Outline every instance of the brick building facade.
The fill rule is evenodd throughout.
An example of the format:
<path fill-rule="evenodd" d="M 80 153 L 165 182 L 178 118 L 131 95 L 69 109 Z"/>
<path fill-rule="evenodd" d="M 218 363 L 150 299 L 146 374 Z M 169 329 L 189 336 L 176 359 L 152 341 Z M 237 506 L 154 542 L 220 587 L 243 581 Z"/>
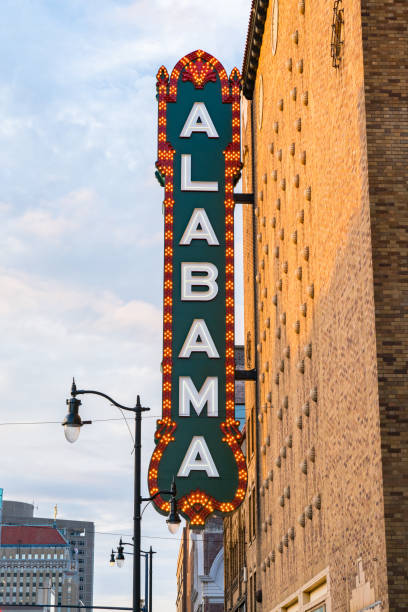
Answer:
<path fill-rule="evenodd" d="M 255 193 L 255 207 L 244 206 L 245 316 L 246 368 L 257 368 L 258 382 L 246 382 L 246 437 L 249 478 L 248 493 L 242 511 L 245 521 L 248 612 L 360 611 L 365 609 L 399 611 L 408 609 L 408 386 L 407 367 L 408 339 L 406 265 L 408 252 L 408 106 L 407 34 L 408 4 L 405 0 L 253 0 L 243 72 L 244 92 L 242 115 L 243 191 Z"/>
<path fill-rule="evenodd" d="M 194 531 L 187 525 L 184 529 L 179 552 L 177 568 L 177 593 L 176 608 L 178 612 L 224 612 L 224 570 L 223 537 L 223 518 L 213 517 L 206 522 L 205 530 L 200 531 Z"/>
<path fill-rule="evenodd" d="M 183 527 L 182 535 L 177 562 L 177 569 L 176 573 L 177 583 L 177 591 L 176 608 L 177 612 L 187 612 L 191 608 L 187 605 L 190 600 L 189 581 L 189 531 L 188 527 Z"/>
<path fill-rule="evenodd" d="M 246 580 L 246 536 L 245 513 L 246 503 L 244 502 L 236 511 L 224 518 L 224 608 L 225 612 L 230 612 L 234 611 L 245 612 L 247 595 Z M 236 380 L 235 385 L 235 414 L 240 423 L 242 434 L 241 449 L 246 457 L 246 427 L 244 409 L 245 411 L 245 381 Z M 236 370 L 245 370 L 245 352 L 243 346 L 235 346 L 235 362 Z"/>
<path fill-rule="evenodd" d="M 225 612 L 245 612 L 247 604 L 247 572 L 246 551 L 247 547 L 246 538 L 245 502 L 240 507 L 229 516 L 224 518 L 224 573 L 225 577 L 224 584 L 224 608 Z M 246 440 L 244 430 L 244 439 L 242 445 L 243 451 L 245 451 Z"/>

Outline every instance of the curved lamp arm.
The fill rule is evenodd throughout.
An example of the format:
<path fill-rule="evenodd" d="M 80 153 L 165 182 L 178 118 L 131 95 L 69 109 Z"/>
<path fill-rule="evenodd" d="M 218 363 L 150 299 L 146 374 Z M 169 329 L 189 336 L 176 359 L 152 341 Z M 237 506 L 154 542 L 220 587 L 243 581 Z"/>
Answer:
<path fill-rule="evenodd" d="M 174 493 L 170 490 L 168 491 L 166 490 L 162 490 L 164 491 L 159 491 L 150 497 L 146 498 L 141 498 L 141 501 L 144 502 L 146 501 L 149 502 L 153 501 L 155 498 L 162 494 L 174 495 L 172 494 Z"/>
<path fill-rule="evenodd" d="M 108 400 L 115 406 L 119 408 L 127 411 L 136 412 L 141 412 L 150 410 L 150 408 L 141 406 L 139 394 L 137 397 L 136 407 L 129 407 L 122 405 L 106 394 L 98 391 L 92 390 L 78 390 L 76 386 L 75 380 L 73 379 L 71 390 L 71 396 L 75 398 L 77 395 L 88 394 L 92 394 L 100 396 Z"/>
<path fill-rule="evenodd" d="M 170 490 L 161 490 L 157 492 L 151 496 L 147 498 L 141 498 L 142 503 L 144 501 L 150 502 L 153 501 L 156 497 L 162 494 L 164 494 L 171 495 L 174 499 L 177 493 L 175 478 L 173 475 L 173 479 L 171 485 Z"/>
<path fill-rule="evenodd" d="M 134 543 L 127 542 L 123 542 L 123 541 L 120 537 L 119 546 L 122 546 L 129 545 L 133 547 L 135 546 Z M 147 555 L 150 554 L 150 551 L 146 551 L 142 550 L 139 552 L 143 555 Z M 134 553 L 125 552 L 124 550 L 124 554 L 132 554 Z M 152 551 L 152 553 L 155 553 L 155 551 Z"/>

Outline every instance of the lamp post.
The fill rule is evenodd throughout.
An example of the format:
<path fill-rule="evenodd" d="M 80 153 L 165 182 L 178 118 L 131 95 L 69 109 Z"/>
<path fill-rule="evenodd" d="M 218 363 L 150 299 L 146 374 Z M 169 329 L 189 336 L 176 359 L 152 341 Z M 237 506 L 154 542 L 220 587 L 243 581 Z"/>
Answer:
<path fill-rule="evenodd" d="M 90 394 L 101 396 L 120 409 L 131 412 L 135 415 L 134 456 L 134 494 L 133 539 L 135 550 L 133 561 L 133 612 L 140 612 L 140 553 L 141 531 L 141 503 L 145 501 L 149 502 L 162 493 L 171 495 L 170 505 L 171 509 L 167 523 L 172 533 L 176 532 L 181 521 L 177 511 L 176 488 L 174 477 L 170 490 L 157 492 L 153 497 L 141 498 L 141 427 L 142 413 L 151 409 L 141 405 L 139 394 L 137 398 L 136 405 L 132 407 L 121 405 L 105 393 L 93 390 L 78 390 L 73 378 L 71 390 L 71 398 L 66 400 L 69 410 L 63 422 L 65 436 L 68 442 L 73 443 L 78 439 L 81 427 L 86 424 L 91 424 L 93 421 L 82 421 L 78 411 L 82 403 L 76 396 Z"/>
<path fill-rule="evenodd" d="M 145 556 L 145 612 L 152 612 L 152 586 L 153 564 L 153 554 L 157 554 L 155 550 L 154 552 L 151 545 L 148 551 L 140 551 L 141 556 Z M 116 563 L 118 567 L 122 567 L 125 560 L 124 554 L 133 555 L 135 553 L 124 552 L 124 546 L 130 546 L 134 547 L 134 544 L 129 542 L 123 542 L 121 537 L 117 546 Z M 115 554 L 113 548 L 110 557 L 110 565 L 115 566 Z"/>

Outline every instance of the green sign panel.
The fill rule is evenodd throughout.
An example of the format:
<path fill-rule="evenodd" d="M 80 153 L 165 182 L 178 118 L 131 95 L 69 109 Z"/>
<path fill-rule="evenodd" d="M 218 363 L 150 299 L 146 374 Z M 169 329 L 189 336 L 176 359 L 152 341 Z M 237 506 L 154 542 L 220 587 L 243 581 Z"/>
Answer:
<path fill-rule="evenodd" d="M 165 188 L 164 208 L 165 226 L 163 332 L 163 394 L 162 417 L 158 422 L 155 437 L 156 447 L 151 459 L 148 480 L 151 495 L 169 488 L 172 478 L 176 478 L 179 510 L 192 525 L 201 527 L 212 513 L 228 513 L 237 508 L 245 496 L 247 480 L 246 462 L 240 447 L 239 423 L 235 418 L 234 394 L 235 384 L 234 340 L 234 210 L 233 187 L 240 170 L 240 74 L 235 67 L 229 78 L 218 60 L 204 51 L 195 51 L 182 58 L 169 75 L 163 66 L 157 74 L 158 106 L 158 171 Z M 156 508 L 165 515 L 169 509 L 169 502 L 159 495 L 155 499 Z"/>

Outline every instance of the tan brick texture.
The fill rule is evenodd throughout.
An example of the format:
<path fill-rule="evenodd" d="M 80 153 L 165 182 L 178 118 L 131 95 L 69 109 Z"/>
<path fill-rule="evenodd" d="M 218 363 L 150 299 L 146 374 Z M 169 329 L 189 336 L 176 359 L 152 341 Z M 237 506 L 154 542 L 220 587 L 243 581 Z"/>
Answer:
<path fill-rule="evenodd" d="M 408 4 L 406 0 L 383 2 L 364 0 L 362 4 L 362 22 L 368 158 L 368 174 L 371 220 L 378 375 L 384 491 L 388 578 L 390 610 L 408 610 L 408 379 L 407 375 L 408 345 L 408 135 Z"/>
<path fill-rule="evenodd" d="M 329 610 L 340 612 L 348 611 L 356 583 L 357 560 L 364 566 L 367 593 L 386 610 L 408 610 L 407 561 L 407 404 L 408 386 L 406 360 L 408 335 L 406 287 L 408 209 L 407 204 L 407 1 L 344 0 L 344 45 L 339 69 L 332 67 L 330 48 L 333 1 L 305 0 L 304 13 L 299 0 L 279 0 L 278 48 L 274 56 L 271 49 L 272 0 L 267 14 L 253 100 L 247 103 L 247 126 L 243 129 L 244 189 L 255 193 L 256 209 L 244 208 L 245 324 L 247 367 L 257 366 L 259 381 L 246 383 L 247 420 L 255 406 L 257 447 L 253 460 L 248 454 L 250 487 L 255 486 L 257 502 L 256 538 L 247 548 L 249 572 L 256 571 L 257 588 L 262 589 L 262 602 L 255 609 L 269 611 L 327 567 L 330 572 Z"/>

